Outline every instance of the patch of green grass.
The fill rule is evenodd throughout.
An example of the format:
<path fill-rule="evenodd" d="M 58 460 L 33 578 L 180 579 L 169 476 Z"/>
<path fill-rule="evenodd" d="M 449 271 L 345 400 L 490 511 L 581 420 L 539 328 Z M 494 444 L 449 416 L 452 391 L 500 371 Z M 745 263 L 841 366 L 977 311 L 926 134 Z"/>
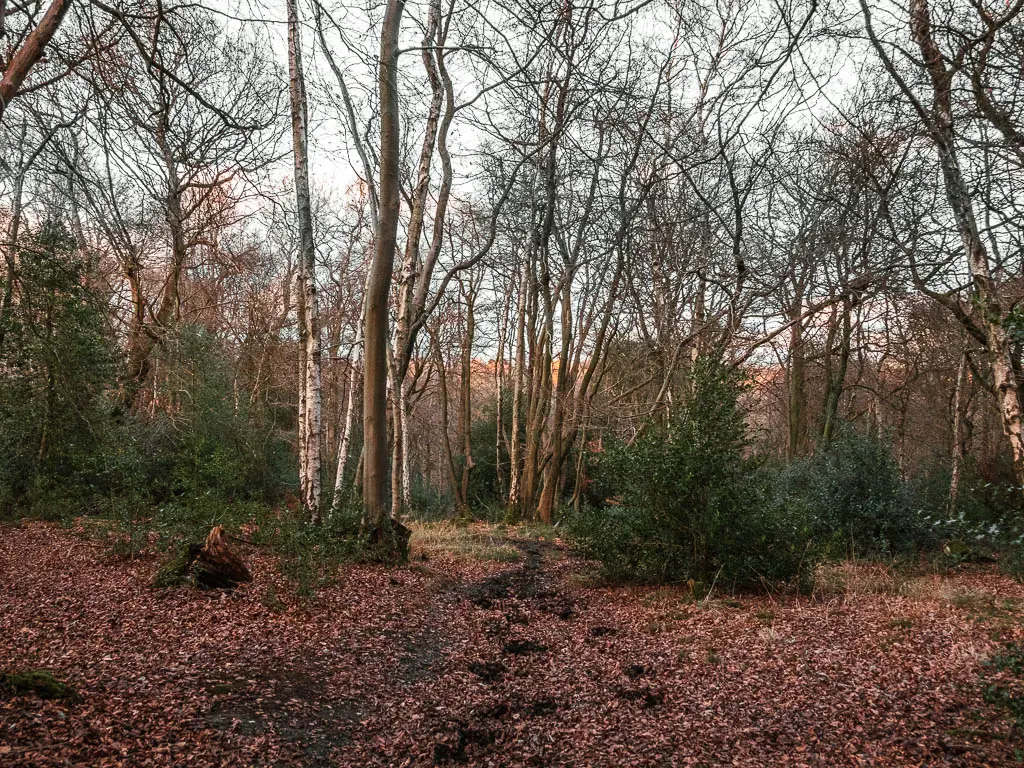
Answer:
<path fill-rule="evenodd" d="M 53 671 L 45 669 L 28 669 L 0 675 L 0 687 L 15 695 L 34 695 L 44 699 L 60 699 L 74 702 L 80 700 L 80 696 L 71 685 L 59 679 Z"/>
<path fill-rule="evenodd" d="M 949 599 L 950 603 L 958 608 L 982 615 L 990 614 L 997 610 L 997 603 L 996 596 L 986 591 L 966 590 L 951 595 Z"/>
<path fill-rule="evenodd" d="M 707 649 L 707 662 L 712 665 L 718 665 L 722 663 L 722 659 L 715 648 L 712 647 Z"/>
<path fill-rule="evenodd" d="M 508 532 L 511 537 L 518 538 L 551 541 L 557 538 L 561 535 L 558 529 L 552 525 L 536 522 L 521 522 L 520 524 L 508 526 Z"/>

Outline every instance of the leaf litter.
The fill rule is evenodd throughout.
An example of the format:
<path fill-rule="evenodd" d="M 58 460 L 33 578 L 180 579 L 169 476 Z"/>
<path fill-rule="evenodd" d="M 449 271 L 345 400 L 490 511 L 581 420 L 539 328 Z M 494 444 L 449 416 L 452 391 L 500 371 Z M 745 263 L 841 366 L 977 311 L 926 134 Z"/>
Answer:
<path fill-rule="evenodd" d="M 103 545 L 52 525 L 5 526 L 0 537 L 0 671 L 51 669 L 79 693 L 74 701 L 0 692 L 0 766 L 434 766 L 1001 766 L 1017 761 L 1023 743 L 981 696 L 980 665 L 1006 641 L 1021 641 L 1024 588 L 989 569 L 935 576 L 913 595 L 875 591 L 801 597 L 695 600 L 687 588 L 595 587 L 578 577 L 585 565 L 546 542 L 509 541 L 526 555 L 521 565 L 436 557 L 400 569 L 351 565 L 307 602 L 296 599 L 272 558 L 254 549 L 246 552 L 255 581 L 233 592 L 151 588 L 156 561 L 110 559 Z"/>

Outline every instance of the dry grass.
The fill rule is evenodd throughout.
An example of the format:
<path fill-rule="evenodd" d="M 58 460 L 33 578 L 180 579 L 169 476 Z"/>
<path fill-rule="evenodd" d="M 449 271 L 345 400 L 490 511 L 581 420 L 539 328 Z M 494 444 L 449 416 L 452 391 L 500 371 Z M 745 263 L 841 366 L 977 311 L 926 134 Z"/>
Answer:
<path fill-rule="evenodd" d="M 829 563 L 820 565 L 815 574 L 814 585 L 814 593 L 816 597 L 829 598 L 839 596 L 848 597 L 858 595 L 903 595 L 909 578 L 898 569 L 882 563 L 845 561 L 837 563 Z"/>
<path fill-rule="evenodd" d="M 933 603 L 945 603 L 972 614 L 991 618 L 1006 615 L 1017 615 L 1019 607 L 1017 600 L 1001 599 L 991 591 L 982 588 L 965 586 L 952 575 L 937 573 L 923 573 L 895 565 L 873 562 L 846 562 L 819 566 L 815 579 L 814 595 L 819 598 L 829 599 L 837 597 L 848 598 L 871 595 L 889 596 L 920 604 Z"/>
<path fill-rule="evenodd" d="M 412 531 L 411 546 L 414 556 L 422 553 L 431 557 L 448 556 L 458 560 L 487 560 L 503 562 L 517 562 L 521 556 L 519 550 L 507 542 L 508 535 L 504 527 L 491 526 L 483 524 L 459 524 L 448 521 L 431 523 L 411 522 L 410 527 Z"/>

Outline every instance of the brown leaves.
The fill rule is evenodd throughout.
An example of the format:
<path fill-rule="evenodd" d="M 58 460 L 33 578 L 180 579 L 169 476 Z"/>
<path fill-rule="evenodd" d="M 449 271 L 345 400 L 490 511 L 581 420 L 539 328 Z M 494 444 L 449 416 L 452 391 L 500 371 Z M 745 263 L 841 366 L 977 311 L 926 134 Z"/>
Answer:
<path fill-rule="evenodd" d="M 989 630 L 1008 640 L 1021 634 L 1016 607 L 1024 589 L 989 572 L 968 572 L 918 594 L 850 594 L 819 601 L 754 599 L 693 601 L 684 589 L 585 588 L 573 576 L 580 565 L 530 543 L 522 566 L 452 560 L 442 556 L 400 571 L 361 566 L 343 570 L 336 584 L 305 605 L 294 598 L 269 557 L 247 550 L 255 581 L 233 592 L 157 591 L 146 586 L 154 561 L 108 561 L 96 545 L 53 527 L 4 528 L 0 541 L 0 661 L 9 669 L 51 668 L 82 695 L 78 702 L 0 695 L 0 764 L 22 766 L 479 765 L 483 766 L 764 765 L 999 765 L 1011 762 L 1016 744 L 1004 741 L 1006 729 L 980 699 L 979 661 L 996 647 Z"/>

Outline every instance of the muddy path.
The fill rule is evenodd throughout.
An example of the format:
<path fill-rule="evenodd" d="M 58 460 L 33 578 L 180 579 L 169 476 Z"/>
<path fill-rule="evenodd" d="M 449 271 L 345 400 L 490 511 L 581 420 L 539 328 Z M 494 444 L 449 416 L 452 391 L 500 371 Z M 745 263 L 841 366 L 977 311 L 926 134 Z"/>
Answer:
<path fill-rule="evenodd" d="M 473 580 L 460 580 L 427 567 L 395 570 L 388 575 L 388 585 L 406 593 L 403 607 L 384 616 L 372 648 L 351 648 L 351 662 L 360 667 L 371 666 L 371 657 L 386 660 L 370 694 L 342 695 L 328 683 L 335 675 L 338 649 L 298 658 L 286 666 L 251 667 L 228 675 L 213 675 L 207 686 L 215 701 L 204 719 L 209 727 L 242 738 L 272 738 L 289 745 L 291 757 L 310 767 L 335 765 L 339 755 L 367 745 L 365 723 L 383 723 L 408 706 L 394 703 L 411 699 L 428 702 L 441 677 L 468 672 L 474 682 L 495 687 L 494 701 L 482 707 L 463 707 L 457 699 L 440 711 L 427 711 L 418 720 L 418 738 L 429 742 L 430 762 L 437 765 L 462 763 L 498 753 L 521 719 L 554 715 L 561 705 L 553 697 L 511 690 L 503 694 L 501 678 L 509 672 L 514 659 L 529 656 L 540 662 L 549 651 L 545 643 L 530 638 L 529 628 L 533 614 L 568 622 L 577 616 L 576 600 L 561 587 L 558 576 L 548 569 L 552 561 L 564 562 L 564 553 L 548 542 L 509 538 L 496 543 L 515 547 L 521 554 L 519 563 Z M 467 656 L 466 640 L 475 639 Z M 380 753 L 381 761 L 394 756 Z"/>
<path fill-rule="evenodd" d="M 520 564 L 474 581 L 453 586 L 451 591 L 471 607 L 471 617 L 480 638 L 473 654 L 458 661 L 472 676 L 476 688 L 484 692 L 458 706 L 446 708 L 428 721 L 432 746 L 431 754 L 434 765 L 476 763 L 500 757 L 510 743 L 521 738 L 524 731 L 543 727 L 541 722 L 569 706 L 568 698 L 545 692 L 543 682 L 551 658 L 547 634 L 551 623 L 569 624 L 578 619 L 583 598 L 571 594 L 564 584 L 564 573 L 554 573 L 551 564 L 567 565 L 565 551 L 549 542 L 508 537 L 504 543 L 515 547 L 523 556 Z M 546 632 L 531 631 L 545 625 Z"/>

